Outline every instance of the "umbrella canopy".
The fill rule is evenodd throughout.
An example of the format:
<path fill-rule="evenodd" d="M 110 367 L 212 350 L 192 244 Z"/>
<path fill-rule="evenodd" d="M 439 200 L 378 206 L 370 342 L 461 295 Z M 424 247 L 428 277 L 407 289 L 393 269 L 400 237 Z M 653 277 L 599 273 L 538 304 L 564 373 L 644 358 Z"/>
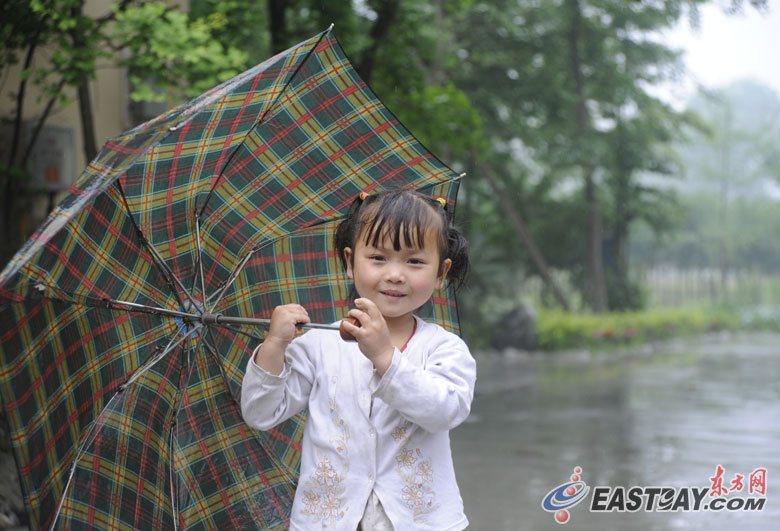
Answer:
<path fill-rule="evenodd" d="M 247 356 L 263 337 L 260 329 L 221 322 L 213 316 L 268 317 L 276 305 L 295 301 L 305 306 L 315 322 L 335 322 L 347 312 L 349 287 L 331 242 L 335 227 L 357 194 L 392 187 L 415 189 L 447 198 L 453 208 L 457 189 L 456 174 L 428 152 L 389 112 L 356 73 L 329 30 L 282 53 L 193 100 L 106 143 L 60 205 L 0 275 L 0 389 L 32 528 L 171 529 L 272 528 L 285 527 L 298 474 L 302 416 L 267 432 L 255 432 L 243 422 L 237 400 Z M 452 296 L 443 290 L 424 311 L 427 317 L 457 332 L 456 310 Z"/>

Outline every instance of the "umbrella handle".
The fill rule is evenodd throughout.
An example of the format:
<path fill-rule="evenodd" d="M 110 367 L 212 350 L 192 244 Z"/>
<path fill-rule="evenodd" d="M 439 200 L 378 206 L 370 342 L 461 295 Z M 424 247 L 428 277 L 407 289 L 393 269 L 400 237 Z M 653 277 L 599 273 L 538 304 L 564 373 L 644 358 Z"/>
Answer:
<path fill-rule="evenodd" d="M 341 323 L 339 327 L 340 337 L 345 341 L 356 341 L 356 338 L 349 332 L 344 328 L 344 323 L 347 322 L 354 325 L 354 326 L 361 327 L 361 322 L 356 318 L 351 316 L 347 316 L 343 318 Z"/>

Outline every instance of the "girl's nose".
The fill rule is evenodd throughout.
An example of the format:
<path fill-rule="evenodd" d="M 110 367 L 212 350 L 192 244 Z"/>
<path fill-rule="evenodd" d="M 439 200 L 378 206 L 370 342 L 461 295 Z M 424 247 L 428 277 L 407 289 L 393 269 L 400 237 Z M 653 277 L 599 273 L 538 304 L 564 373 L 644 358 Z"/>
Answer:
<path fill-rule="evenodd" d="M 402 268 L 398 265 L 394 264 L 389 264 L 386 270 L 386 279 L 391 282 L 398 283 L 403 281 L 404 277 Z"/>

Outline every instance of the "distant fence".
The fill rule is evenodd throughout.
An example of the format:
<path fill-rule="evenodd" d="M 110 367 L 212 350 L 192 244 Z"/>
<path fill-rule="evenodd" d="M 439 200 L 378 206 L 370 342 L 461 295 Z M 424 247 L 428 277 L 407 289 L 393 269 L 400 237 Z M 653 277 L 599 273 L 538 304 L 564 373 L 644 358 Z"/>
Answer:
<path fill-rule="evenodd" d="M 773 275 L 756 271 L 742 270 L 729 271 L 724 275 L 716 268 L 696 269 L 679 269 L 668 265 L 644 269 L 636 268 L 631 271 L 630 278 L 641 287 L 645 297 L 645 308 L 654 308 L 724 304 L 742 307 L 754 307 L 763 306 L 780 307 L 780 273 Z M 519 272 L 515 293 L 508 291 L 481 301 L 495 315 L 501 315 L 520 304 L 526 304 L 536 308 L 548 307 L 555 308 L 557 304 L 539 277 L 524 277 Z M 570 304 L 575 311 L 586 310 L 587 306 L 581 295 L 572 285 L 569 274 L 559 271 L 552 271 L 555 280 L 566 294 Z"/>
<path fill-rule="evenodd" d="M 635 273 L 634 277 L 645 289 L 647 307 L 664 307 L 707 303 L 718 304 L 733 304 L 742 306 L 773 305 L 780 304 L 780 275 L 770 275 L 762 272 L 740 270 L 729 271 L 724 275 L 717 269 L 682 270 L 672 267 L 656 267 Z"/>

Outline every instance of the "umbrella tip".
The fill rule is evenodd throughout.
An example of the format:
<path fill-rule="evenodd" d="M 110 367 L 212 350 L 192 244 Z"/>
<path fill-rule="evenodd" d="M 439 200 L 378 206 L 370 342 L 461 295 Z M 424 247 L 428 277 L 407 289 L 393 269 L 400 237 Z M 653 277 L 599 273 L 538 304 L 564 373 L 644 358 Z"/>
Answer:
<path fill-rule="evenodd" d="M 330 33 L 334 27 L 334 23 L 331 23 L 327 30 L 326 29 L 326 33 Z"/>

